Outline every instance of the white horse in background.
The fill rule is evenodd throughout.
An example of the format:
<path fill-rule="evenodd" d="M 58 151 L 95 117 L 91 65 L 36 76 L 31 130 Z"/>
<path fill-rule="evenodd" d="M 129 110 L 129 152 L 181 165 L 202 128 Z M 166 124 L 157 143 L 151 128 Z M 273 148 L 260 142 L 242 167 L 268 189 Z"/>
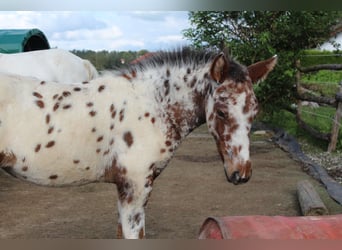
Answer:
<path fill-rule="evenodd" d="M 33 77 L 37 78 L 43 81 L 56 82 L 67 84 L 78 82 L 86 82 L 98 77 L 98 73 L 95 67 L 87 60 L 83 59 L 68 51 L 60 49 L 48 49 L 46 50 L 39 50 L 21 53 L 9 54 L 0 54 L 0 73 L 19 75 Z"/>

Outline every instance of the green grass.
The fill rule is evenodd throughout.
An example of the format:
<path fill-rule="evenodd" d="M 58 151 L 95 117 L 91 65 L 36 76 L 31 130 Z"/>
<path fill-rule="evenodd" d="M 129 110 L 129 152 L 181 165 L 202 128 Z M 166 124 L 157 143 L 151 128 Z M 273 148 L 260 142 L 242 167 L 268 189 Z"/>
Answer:
<path fill-rule="evenodd" d="M 321 70 L 316 72 L 301 74 L 301 82 L 302 86 L 316 93 L 320 96 L 324 96 L 334 98 L 339 89 L 339 85 L 342 81 L 342 70 L 337 71 L 329 70 Z M 328 142 L 322 141 L 314 138 L 307 132 L 299 127 L 297 124 L 295 115 L 282 109 L 281 111 L 259 118 L 262 121 L 284 129 L 290 134 L 294 136 L 299 140 L 303 140 L 314 147 L 317 147 L 326 152 L 328 146 Z M 333 119 L 335 115 L 336 109 L 332 107 L 324 107 L 315 108 L 303 107 L 302 112 L 302 119 L 309 125 L 320 132 L 326 133 L 330 133 L 332 127 Z M 342 58 L 341 54 L 333 54 L 335 53 L 325 51 L 323 52 L 315 50 L 306 50 L 301 59 L 301 67 L 307 67 L 319 64 L 342 64 Z M 337 150 L 342 150 L 342 128 L 340 128 L 337 146 Z"/>
<path fill-rule="evenodd" d="M 317 72 L 304 74 L 302 77 L 302 81 L 304 82 L 323 83 L 334 83 L 336 84 L 342 81 L 342 71 L 325 70 L 321 70 Z"/>
<path fill-rule="evenodd" d="M 310 134 L 298 126 L 296 120 L 295 115 L 285 110 L 282 110 L 270 116 L 266 117 L 258 118 L 262 121 L 284 129 L 290 134 L 294 136 L 298 139 L 306 142 L 318 148 L 323 151 L 326 151 L 328 146 L 328 142 L 321 140 L 313 138 Z M 323 107 L 315 108 L 303 107 L 302 112 L 302 119 L 309 125 L 319 131 L 325 133 L 330 133 L 332 126 L 332 120 L 334 117 L 336 109 L 331 107 Z M 342 129 L 340 129 L 338 138 L 337 149 L 340 150 L 342 149 Z"/>
<path fill-rule="evenodd" d="M 342 71 L 334 71 L 322 70 L 316 73 L 304 74 L 301 79 L 302 85 L 306 88 L 316 92 L 320 94 L 321 95 L 329 97 L 335 97 L 335 96 L 339 89 L 339 84 L 342 80 Z"/>

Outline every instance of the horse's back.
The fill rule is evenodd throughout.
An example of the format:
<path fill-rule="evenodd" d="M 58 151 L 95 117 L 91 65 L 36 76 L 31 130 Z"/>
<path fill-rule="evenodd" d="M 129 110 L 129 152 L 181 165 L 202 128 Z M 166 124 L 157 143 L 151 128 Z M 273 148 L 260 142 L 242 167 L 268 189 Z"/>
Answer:
<path fill-rule="evenodd" d="M 86 61 L 68 51 L 60 49 L 50 49 L 48 50 L 40 50 L 22 53 L 10 54 L 2 54 L 0 57 L 0 72 L 35 77 L 47 81 L 53 81 L 67 84 L 92 80 L 98 76 L 97 70 L 95 68 L 89 61 Z"/>

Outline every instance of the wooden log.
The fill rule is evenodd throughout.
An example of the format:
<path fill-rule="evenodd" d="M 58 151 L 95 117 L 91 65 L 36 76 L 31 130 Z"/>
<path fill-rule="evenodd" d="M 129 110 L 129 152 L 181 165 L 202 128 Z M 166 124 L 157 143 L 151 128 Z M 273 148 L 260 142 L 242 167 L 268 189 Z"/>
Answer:
<path fill-rule="evenodd" d="M 302 180 L 304 181 L 299 181 L 297 184 L 297 188 L 298 198 L 300 205 L 302 213 L 305 216 L 313 216 L 324 215 L 328 215 L 329 213 L 326 207 L 315 190 L 311 183 L 307 180 Z"/>
<path fill-rule="evenodd" d="M 317 65 L 304 68 L 301 67 L 297 67 L 300 72 L 305 73 L 316 71 L 323 70 L 342 70 L 342 64 L 320 64 L 322 65 Z"/>

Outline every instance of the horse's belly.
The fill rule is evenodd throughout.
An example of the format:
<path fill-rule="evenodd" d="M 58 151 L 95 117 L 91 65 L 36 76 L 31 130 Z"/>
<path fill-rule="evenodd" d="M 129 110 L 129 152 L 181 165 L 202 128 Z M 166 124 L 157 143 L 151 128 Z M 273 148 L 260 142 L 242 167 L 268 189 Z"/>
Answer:
<path fill-rule="evenodd" d="M 61 163 L 60 165 L 53 164 L 49 165 L 44 165 L 37 163 L 32 165 L 27 162 L 18 159 L 15 165 L 6 169 L 9 173 L 19 178 L 36 184 L 50 186 L 54 186 L 77 185 L 84 184 L 101 180 L 103 175 L 103 171 L 95 166 L 90 164 L 79 164 L 81 163 L 76 161 L 71 164 L 65 164 Z"/>

